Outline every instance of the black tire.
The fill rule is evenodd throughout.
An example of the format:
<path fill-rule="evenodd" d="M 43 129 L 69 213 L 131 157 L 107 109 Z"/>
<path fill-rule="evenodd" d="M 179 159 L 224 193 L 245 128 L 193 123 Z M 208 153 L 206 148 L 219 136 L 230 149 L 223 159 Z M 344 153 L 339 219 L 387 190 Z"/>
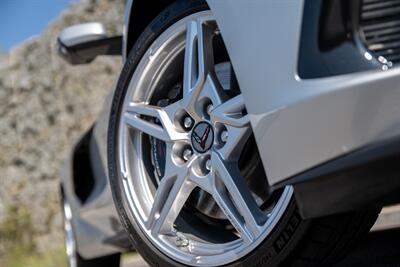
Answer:
<path fill-rule="evenodd" d="M 329 266 L 341 259 L 348 250 L 361 237 L 368 232 L 375 221 L 380 210 L 356 212 L 333 216 L 315 220 L 302 220 L 299 214 L 294 200 L 293 199 L 280 221 L 269 237 L 261 243 L 259 247 L 246 256 L 227 266 Z M 180 0 L 173 3 L 154 19 L 141 35 L 131 51 L 120 76 L 113 100 L 109 123 L 108 144 L 108 163 L 111 186 L 115 203 L 122 222 L 137 250 L 151 266 L 184 266 L 165 255 L 147 239 L 131 215 L 127 212 L 128 208 L 127 201 L 122 191 L 121 179 L 122 175 L 119 171 L 117 155 L 117 144 L 119 116 L 128 85 L 137 65 L 148 48 L 161 33 L 174 23 L 183 18 L 196 12 L 209 9 L 204 0 Z"/>

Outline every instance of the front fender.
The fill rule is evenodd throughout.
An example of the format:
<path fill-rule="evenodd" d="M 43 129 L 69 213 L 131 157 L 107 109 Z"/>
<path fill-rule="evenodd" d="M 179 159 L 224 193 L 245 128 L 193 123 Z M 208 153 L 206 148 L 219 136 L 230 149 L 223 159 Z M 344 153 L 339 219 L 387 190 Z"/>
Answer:
<path fill-rule="evenodd" d="M 328 77 L 311 79 L 301 79 L 298 74 L 298 63 L 303 13 L 305 0 L 207 0 L 219 26 L 234 68 L 244 98 L 260 153 L 270 185 L 277 185 L 298 174 L 324 163 L 375 143 L 400 136 L 400 109 L 398 104 L 400 100 L 400 69 L 396 68 L 386 71 L 378 69 Z"/>

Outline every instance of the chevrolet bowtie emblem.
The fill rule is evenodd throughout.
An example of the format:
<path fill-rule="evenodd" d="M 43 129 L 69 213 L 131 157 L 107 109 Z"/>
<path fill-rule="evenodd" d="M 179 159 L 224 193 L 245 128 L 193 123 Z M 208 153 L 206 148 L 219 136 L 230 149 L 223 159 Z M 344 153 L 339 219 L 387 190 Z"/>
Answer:
<path fill-rule="evenodd" d="M 195 126 L 192 133 L 192 144 L 196 151 L 203 153 L 210 149 L 213 143 L 214 136 L 213 132 L 212 127 L 209 123 L 205 122 L 201 122 Z"/>

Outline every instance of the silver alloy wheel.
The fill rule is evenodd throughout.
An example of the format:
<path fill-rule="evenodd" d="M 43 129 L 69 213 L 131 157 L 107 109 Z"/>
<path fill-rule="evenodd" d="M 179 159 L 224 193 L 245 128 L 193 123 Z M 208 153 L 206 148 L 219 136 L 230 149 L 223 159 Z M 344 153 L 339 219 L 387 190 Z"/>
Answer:
<path fill-rule="evenodd" d="M 257 247 L 275 227 L 289 203 L 293 192 L 291 187 L 285 188 L 272 210 L 267 213 L 260 209 L 239 170 L 237 162 L 245 144 L 252 132 L 241 94 L 229 99 L 224 93 L 214 71 L 213 36 L 218 33 L 215 21 L 210 11 L 203 11 L 180 20 L 158 37 L 145 54 L 136 69 L 129 86 L 121 112 L 118 137 L 118 149 L 119 167 L 122 174 L 124 193 L 128 202 L 131 214 L 147 238 L 162 252 L 180 263 L 193 266 L 216 266 L 230 263 L 246 255 Z M 203 239 L 194 233 L 177 230 L 176 221 L 186 202 L 195 188 L 199 188 L 211 195 L 237 234 L 237 239 L 221 243 L 214 243 Z M 182 99 L 164 107 L 154 105 L 151 101 L 154 93 L 162 85 L 161 80 L 183 63 L 183 95 Z M 151 136 L 166 143 L 165 173 L 155 187 L 145 165 L 146 148 L 143 144 L 146 136 Z"/>
<path fill-rule="evenodd" d="M 65 199 L 63 204 L 64 224 L 65 243 L 67 258 L 69 267 L 77 267 L 76 248 L 76 244 L 75 237 L 73 232 L 72 223 L 72 213 L 71 208 L 69 204 Z"/>

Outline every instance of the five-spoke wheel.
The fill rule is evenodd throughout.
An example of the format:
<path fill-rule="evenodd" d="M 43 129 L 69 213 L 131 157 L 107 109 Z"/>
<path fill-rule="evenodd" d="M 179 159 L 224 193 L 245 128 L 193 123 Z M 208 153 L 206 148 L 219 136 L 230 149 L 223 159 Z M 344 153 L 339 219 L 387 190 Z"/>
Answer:
<path fill-rule="evenodd" d="M 245 177 L 239 163 L 244 150 L 252 134 L 249 117 L 246 111 L 243 98 L 239 90 L 233 91 L 231 81 L 234 77 L 229 62 L 215 62 L 215 54 L 220 52 L 215 45 L 216 40 L 221 38 L 215 22 L 210 12 L 204 11 L 180 20 L 161 35 L 152 45 L 139 64 L 130 84 L 121 113 L 119 132 L 119 159 L 121 171 L 123 175 L 125 193 L 130 201 L 132 212 L 149 239 L 163 249 L 163 251 L 181 263 L 199 265 L 219 265 L 228 263 L 248 253 L 262 241 L 274 226 L 290 200 L 292 192 L 291 188 L 285 189 L 268 209 L 262 206 L 266 200 L 256 196 L 247 183 L 249 179 L 265 179 L 265 177 Z M 229 237 L 212 242 L 206 236 L 214 233 L 195 234 L 185 228 L 178 218 L 195 194 L 200 191 L 212 198 L 220 214 L 220 222 Z M 171 89 L 162 89 L 163 77 L 170 77 L 174 75 L 177 83 L 181 85 L 176 97 L 172 99 L 163 96 L 170 94 Z M 223 76 L 217 74 L 216 65 L 231 78 L 224 85 Z M 139 162 L 132 162 L 132 154 L 139 158 Z M 152 174 L 151 167 L 158 170 L 156 177 Z M 147 148 L 156 153 L 150 153 L 150 159 L 146 160 L 149 155 Z M 249 159 L 247 165 L 253 164 Z"/>

